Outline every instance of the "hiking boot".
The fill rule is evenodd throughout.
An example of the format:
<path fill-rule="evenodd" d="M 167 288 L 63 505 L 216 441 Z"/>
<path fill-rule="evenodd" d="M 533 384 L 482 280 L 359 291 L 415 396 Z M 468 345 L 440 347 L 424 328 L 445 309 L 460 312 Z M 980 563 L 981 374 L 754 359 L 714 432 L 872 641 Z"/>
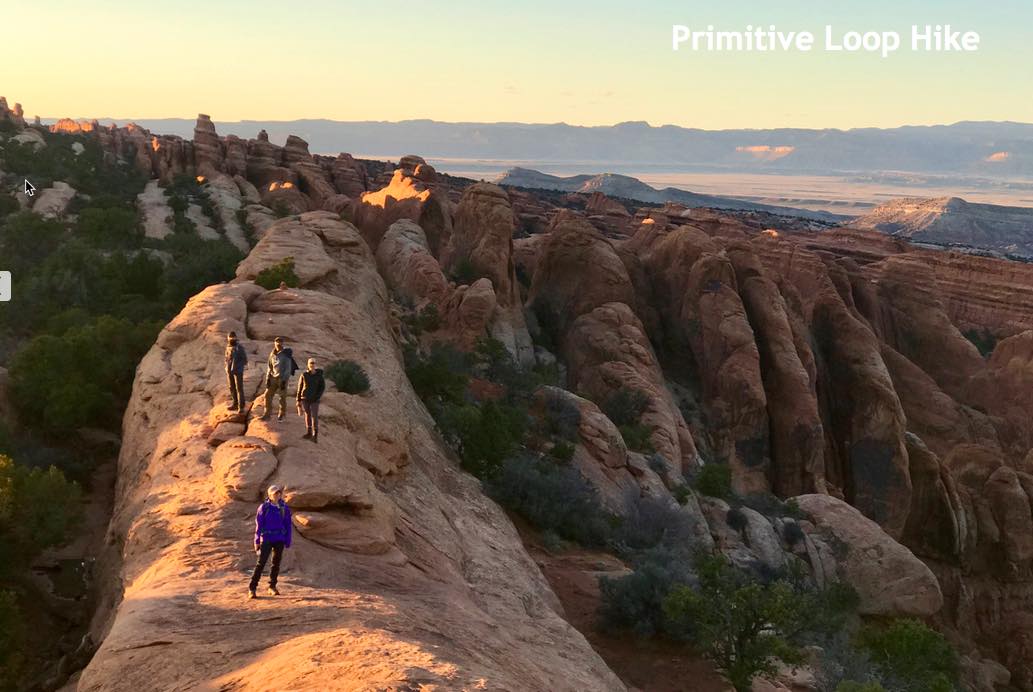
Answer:
<path fill-rule="evenodd" d="M 306 432 L 302 437 L 302 439 L 311 439 L 312 437 L 312 433 L 310 432 Z"/>
<path fill-rule="evenodd" d="M 257 595 L 255 589 L 249 588 L 248 592 L 249 596 L 249 599 L 256 599 Z"/>
<path fill-rule="evenodd" d="M 279 421 L 281 421 L 284 419 L 285 415 L 283 412 L 280 412 L 277 417 L 278 422 Z"/>
<path fill-rule="evenodd" d="M 273 596 L 276 596 L 281 595 L 280 594 L 276 586 L 272 585 L 268 587 L 268 593 Z"/>
<path fill-rule="evenodd" d="M 318 434 L 313 434 L 311 437 L 311 441 L 314 443 L 318 443 Z"/>

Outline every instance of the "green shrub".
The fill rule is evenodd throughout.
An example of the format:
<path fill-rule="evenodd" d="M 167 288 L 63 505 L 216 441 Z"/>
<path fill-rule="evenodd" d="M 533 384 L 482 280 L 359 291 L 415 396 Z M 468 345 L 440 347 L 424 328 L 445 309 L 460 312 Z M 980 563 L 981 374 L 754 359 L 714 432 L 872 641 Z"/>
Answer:
<path fill-rule="evenodd" d="M 243 259 L 243 253 L 226 239 L 206 240 L 192 234 L 172 234 L 160 242 L 159 249 L 169 252 L 173 257 L 173 261 L 165 269 L 164 281 L 165 289 L 165 299 L 171 306 L 170 315 L 180 309 L 188 299 L 208 286 L 233 278 L 237 264 Z"/>
<path fill-rule="evenodd" d="M 480 478 L 488 478 L 496 473 L 505 459 L 515 452 L 526 426 L 526 413 L 520 409 L 500 402 L 490 401 L 479 404 L 445 405 L 437 417 L 438 426 L 444 438 L 460 457 L 464 469 Z"/>
<path fill-rule="evenodd" d="M 407 376 L 416 393 L 435 417 L 445 404 L 459 404 L 463 402 L 468 381 L 469 357 L 447 345 L 435 344 L 426 356 L 411 348 L 405 351 L 405 363 Z"/>
<path fill-rule="evenodd" d="M 326 369 L 325 374 L 335 385 L 338 390 L 350 394 L 360 394 L 370 390 L 370 380 L 361 365 L 351 360 L 338 360 L 329 365 Z"/>
<path fill-rule="evenodd" d="M 17 200 L 11 195 L 0 193 L 0 222 L 9 215 L 17 212 L 20 210 L 20 206 Z"/>
<path fill-rule="evenodd" d="M 138 246 L 143 236 L 135 211 L 117 207 L 100 208 L 91 206 L 80 211 L 76 224 L 78 234 L 87 239 L 93 244 L 104 247 L 129 247 Z"/>
<path fill-rule="evenodd" d="M 0 235 L 0 255 L 3 259 L 4 270 L 11 271 L 15 280 L 24 274 L 39 271 L 41 265 L 62 243 L 67 235 L 64 227 L 60 222 L 42 217 L 30 211 L 13 213 L 4 219 L 2 231 Z"/>
<path fill-rule="evenodd" d="M 984 358 L 990 357 L 995 348 L 998 340 L 996 335 L 987 329 L 970 329 L 963 332 L 963 334 L 977 349 Z"/>
<path fill-rule="evenodd" d="M 0 690 L 15 690 L 14 681 L 21 678 L 21 669 L 23 662 L 23 641 L 25 622 L 19 610 L 15 593 L 11 591 L 0 590 Z"/>
<path fill-rule="evenodd" d="M 259 272 L 255 279 L 255 283 L 268 290 L 273 290 L 279 288 L 282 282 L 289 287 L 293 288 L 299 286 L 300 280 L 295 271 L 295 263 L 293 257 L 286 257 L 278 263 Z"/>
<path fill-rule="evenodd" d="M 717 463 L 710 463 L 702 466 L 695 476 L 695 486 L 697 491 L 703 495 L 726 500 L 732 496 L 731 481 L 731 471 L 728 465 Z"/>
<path fill-rule="evenodd" d="M 288 204 L 282 200 L 276 200 L 272 206 L 272 211 L 277 218 L 284 218 L 292 215 L 292 211 Z"/>
<path fill-rule="evenodd" d="M 694 520 L 690 514 L 682 511 L 681 507 L 668 499 L 648 496 L 642 497 L 635 495 L 626 500 L 623 515 L 614 534 L 613 544 L 619 555 L 634 563 L 645 553 L 659 547 L 666 547 L 672 550 L 690 550 L 694 547 L 696 528 L 693 524 Z"/>
<path fill-rule="evenodd" d="M 873 662 L 880 666 L 910 689 L 919 689 L 931 692 L 951 692 L 956 689 L 959 671 L 958 655 L 942 635 L 916 619 L 898 619 L 886 626 L 868 625 L 863 628 L 858 637 L 858 645 L 868 652 Z"/>
<path fill-rule="evenodd" d="M 577 404 L 567 396 L 546 390 L 543 396 L 543 430 L 545 434 L 558 437 L 565 441 L 574 442 L 578 441 L 581 421 L 581 413 Z"/>
<path fill-rule="evenodd" d="M 574 445 L 564 440 L 558 440 L 552 447 L 549 452 L 550 456 L 563 463 L 569 463 L 573 458 L 576 449 Z"/>
<path fill-rule="evenodd" d="M 504 458 L 495 474 L 486 481 L 486 487 L 490 495 L 501 505 L 520 515 L 539 530 L 552 531 L 563 538 L 587 546 L 598 547 L 606 545 L 610 539 L 614 520 L 600 505 L 594 488 L 574 468 L 532 458 L 525 453 Z"/>
<path fill-rule="evenodd" d="M 749 522 L 744 512 L 738 508 L 734 507 L 729 509 L 726 515 L 726 522 L 731 529 L 740 533 L 748 527 Z"/>
<path fill-rule="evenodd" d="M 644 392 L 626 387 L 621 387 L 611 395 L 603 404 L 601 409 L 617 427 L 634 425 L 638 423 L 649 402 L 648 396 Z"/>
<path fill-rule="evenodd" d="M 654 549 L 640 558 L 631 574 L 616 579 L 603 577 L 600 581 L 601 598 L 600 615 L 603 626 L 610 631 L 629 630 L 642 637 L 648 637 L 663 633 L 682 638 L 686 637 L 686 631 L 670 631 L 663 610 L 663 603 L 674 588 L 696 583 L 696 578 L 690 567 L 690 562 L 686 553 L 664 549 Z"/>
<path fill-rule="evenodd" d="M 783 538 L 790 547 L 794 546 L 805 540 L 805 534 L 799 523 L 795 521 L 786 521 L 783 526 Z"/>
<path fill-rule="evenodd" d="M 455 264 L 450 275 L 451 280 L 460 285 L 470 285 L 480 278 L 479 274 L 471 261 L 468 257 L 464 257 Z"/>
<path fill-rule="evenodd" d="M 685 505 L 692 494 L 692 491 L 689 485 L 684 483 L 679 483 L 672 488 L 671 492 L 673 496 L 680 505 Z"/>
<path fill-rule="evenodd" d="M 418 331 L 431 333 L 436 331 L 440 328 L 441 320 L 439 312 L 435 304 L 429 303 L 420 310 L 416 316 L 416 324 Z"/>
<path fill-rule="evenodd" d="M 88 325 L 71 329 L 60 335 L 44 334 L 33 338 L 14 355 L 10 367 L 10 383 L 12 399 L 23 421 L 35 429 L 67 434 L 81 427 L 92 426 L 115 430 L 121 425 L 122 410 L 129 397 L 137 364 L 153 343 L 161 327 L 159 322 L 134 323 L 128 320 L 103 315 Z"/>
<path fill-rule="evenodd" d="M 655 451 L 651 440 L 651 430 L 647 425 L 637 424 L 628 424 L 619 426 L 618 429 L 628 449 L 634 451 L 646 454 L 650 454 Z"/>
<path fill-rule="evenodd" d="M 778 663 L 795 664 L 804 661 L 800 645 L 805 635 L 841 625 L 850 605 L 857 602 L 846 597 L 847 589 L 840 589 L 833 593 L 803 591 L 791 582 L 782 579 L 766 584 L 733 567 L 723 555 L 700 555 L 694 563 L 700 584 L 698 590 L 685 586 L 675 587 L 663 601 L 663 612 L 668 630 L 686 632 L 725 675 L 738 692 L 749 690 L 754 676 L 770 677 L 778 671 Z"/>
<path fill-rule="evenodd" d="M 80 492 L 77 485 L 66 480 L 62 473 L 52 466 L 46 470 L 22 466 L 5 456 L 0 456 L 0 557 L 0 576 L 8 576 L 11 569 L 27 565 L 39 552 L 64 540 L 68 530 L 78 517 Z"/>

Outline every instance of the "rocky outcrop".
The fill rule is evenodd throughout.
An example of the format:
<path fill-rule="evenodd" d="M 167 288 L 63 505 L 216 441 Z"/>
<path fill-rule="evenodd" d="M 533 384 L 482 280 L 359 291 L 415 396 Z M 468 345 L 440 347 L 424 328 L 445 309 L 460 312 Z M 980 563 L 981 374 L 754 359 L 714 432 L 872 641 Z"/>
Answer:
<path fill-rule="evenodd" d="M 622 303 L 606 303 L 577 318 L 571 326 L 564 344 L 564 356 L 569 369 L 569 385 L 572 390 L 586 393 L 596 401 L 605 402 L 620 389 L 639 392 L 646 396 L 647 402 L 640 422 L 649 428 L 651 443 L 666 469 L 666 480 L 673 483 L 684 473 L 698 468 L 699 460 L 691 434 L 671 393 L 667 390 L 660 366 L 641 324 L 629 307 Z"/>
<path fill-rule="evenodd" d="M 533 361 L 533 346 L 524 319 L 522 299 L 516 277 L 513 255 L 514 216 L 506 194 L 500 187 L 487 183 L 477 183 L 465 191 L 456 209 L 452 233 L 447 246 L 442 252 L 442 259 L 447 271 L 454 275 L 461 269 L 468 269 L 474 276 L 490 280 L 497 300 L 497 313 L 492 321 L 491 334 L 504 344 L 519 364 L 527 366 Z"/>
<path fill-rule="evenodd" d="M 193 145 L 195 164 L 198 174 L 205 176 L 210 176 L 222 169 L 224 155 L 222 145 L 210 116 L 199 113 L 194 130 Z"/>
<path fill-rule="evenodd" d="M 55 181 L 51 187 L 39 191 L 32 208 L 34 212 L 46 218 L 62 218 L 67 212 L 70 205 L 76 194 L 76 190 L 63 181 Z"/>
<path fill-rule="evenodd" d="M 855 587 L 860 598 L 859 612 L 868 615 L 927 617 L 938 612 L 943 604 L 943 597 L 937 579 L 931 571 L 905 547 L 895 541 L 874 522 L 846 503 L 830 496 L 812 494 L 796 497 L 797 504 L 812 518 L 813 526 L 808 532 L 819 554 L 833 557 L 837 578 Z M 838 552 L 833 546 L 842 546 Z"/>
<path fill-rule="evenodd" d="M 433 433 L 431 421 L 409 386 L 389 325 L 386 290 L 360 232 L 327 214 L 312 213 L 274 224 L 240 269 L 238 282 L 213 286 L 194 298 L 166 328 L 140 365 L 125 423 L 116 511 L 110 531 L 121 548 L 121 593 L 111 593 L 103 643 L 79 681 L 79 690 L 124 690 L 159 687 L 264 686 L 273 675 L 304 687 L 324 689 L 405 687 L 623 690 L 623 686 L 581 637 L 558 613 L 557 601 L 503 513 L 483 496 L 477 482 L 460 472 Z M 346 357 L 362 364 L 373 382 L 369 393 L 354 397 L 330 389 L 324 401 L 320 445 L 302 440 L 299 419 L 265 423 L 249 420 L 246 432 L 211 449 L 208 440 L 223 397 L 222 341 L 229 328 L 246 335 L 251 350 L 285 333 L 298 355 L 315 357 L 323 363 Z M 281 581 L 291 600 L 261 599 L 242 611 L 242 570 L 251 560 L 251 525 L 260 487 L 273 480 L 285 484 L 296 507 L 296 536 Z M 267 293 L 247 278 L 287 255 L 295 256 L 301 287 Z M 247 390 L 254 392 L 260 373 L 249 370 Z"/>
<path fill-rule="evenodd" d="M 143 191 L 137 197 L 137 208 L 142 220 L 144 234 L 147 238 L 162 239 L 172 232 L 171 223 L 173 216 L 172 209 L 168 206 L 164 190 L 158 185 L 159 181 L 155 179 L 148 182 Z"/>
<path fill-rule="evenodd" d="M 451 205 L 446 195 L 438 191 L 435 176 L 431 170 L 423 169 L 418 177 L 416 167 L 421 164 L 408 159 L 402 159 L 410 165 L 401 165 L 395 171 L 387 185 L 375 191 L 363 193 L 355 210 L 354 219 L 370 246 L 376 248 L 387 229 L 396 221 L 406 218 L 415 222 L 424 230 L 431 253 L 437 256 L 447 244 L 452 231 L 452 216 Z"/>

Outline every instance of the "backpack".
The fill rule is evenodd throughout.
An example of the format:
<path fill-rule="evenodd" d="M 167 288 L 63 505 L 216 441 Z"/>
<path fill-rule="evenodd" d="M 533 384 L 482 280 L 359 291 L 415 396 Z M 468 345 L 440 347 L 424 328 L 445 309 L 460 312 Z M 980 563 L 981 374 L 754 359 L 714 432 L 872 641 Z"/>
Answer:
<path fill-rule="evenodd" d="M 292 376 L 300 369 L 298 364 L 293 357 L 293 353 L 292 348 L 289 347 L 284 349 L 284 353 L 287 355 L 290 360 L 291 365 L 290 372 L 290 376 Z"/>

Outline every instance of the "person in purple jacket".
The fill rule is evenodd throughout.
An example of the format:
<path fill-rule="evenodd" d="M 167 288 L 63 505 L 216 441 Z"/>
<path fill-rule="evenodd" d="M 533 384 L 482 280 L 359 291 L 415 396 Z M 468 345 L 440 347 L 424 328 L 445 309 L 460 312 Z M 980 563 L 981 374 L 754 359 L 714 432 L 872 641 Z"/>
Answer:
<path fill-rule="evenodd" d="M 256 529 L 254 543 L 258 559 L 249 586 L 249 598 L 256 599 L 256 590 L 271 552 L 273 556 L 269 579 L 269 595 L 278 595 L 277 582 L 284 549 L 291 547 L 292 533 L 292 521 L 291 510 L 284 501 L 282 487 L 272 484 L 267 491 L 267 500 L 262 503 L 256 512 Z"/>

